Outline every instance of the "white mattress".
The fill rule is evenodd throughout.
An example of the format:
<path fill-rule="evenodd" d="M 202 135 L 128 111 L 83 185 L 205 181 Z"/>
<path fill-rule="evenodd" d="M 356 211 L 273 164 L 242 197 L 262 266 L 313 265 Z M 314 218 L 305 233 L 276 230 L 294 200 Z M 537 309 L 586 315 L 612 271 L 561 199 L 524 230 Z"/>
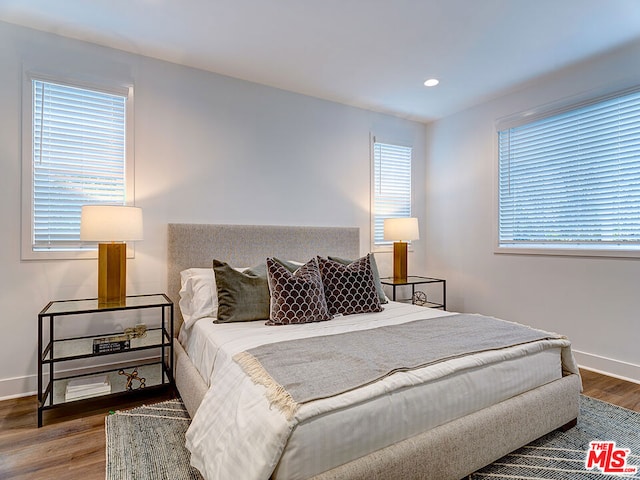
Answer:
<path fill-rule="evenodd" d="M 275 470 L 274 479 L 304 479 L 424 431 L 562 377 L 561 343 L 544 341 L 535 345 L 512 347 L 497 356 L 493 353 L 477 354 L 473 360 L 466 359 L 462 369 L 454 368 L 455 360 L 416 371 L 392 375 L 363 396 L 353 392 L 304 405 L 301 410 L 301 420 L 292 431 Z M 280 327 L 265 326 L 263 321 L 215 325 L 210 319 L 201 319 L 191 329 L 180 331 L 180 340 L 202 377 L 210 383 L 221 374 L 215 370 L 223 366 L 228 370 L 232 355 L 262 344 L 313 336 L 334 334 L 377 326 L 402 323 L 420 318 L 443 316 L 451 313 L 405 304 L 390 302 L 382 313 L 346 316 L 328 322 Z M 202 457 L 193 462 L 202 470 Z M 434 381 L 424 380 L 433 375 Z"/>

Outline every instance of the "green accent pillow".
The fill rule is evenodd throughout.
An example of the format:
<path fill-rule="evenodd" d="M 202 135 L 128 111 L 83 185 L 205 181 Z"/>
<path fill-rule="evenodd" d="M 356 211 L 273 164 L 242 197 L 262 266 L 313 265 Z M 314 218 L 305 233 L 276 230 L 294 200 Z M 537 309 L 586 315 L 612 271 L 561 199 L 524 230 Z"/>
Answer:
<path fill-rule="evenodd" d="M 370 254 L 370 260 L 371 268 L 376 289 L 380 303 L 383 304 L 388 303 L 387 299 L 382 286 L 378 269 L 377 264 L 375 260 L 375 256 L 372 254 Z M 352 263 L 357 260 L 351 260 L 332 256 L 328 256 L 328 260 L 332 260 L 345 265 L 348 265 Z"/>
<path fill-rule="evenodd" d="M 241 272 L 233 268 L 224 262 L 214 259 L 213 263 L 218 299 L 218 313 L 215 323 L 224 323 L 259 320 L 268 320 L 270 313 L 270 296 L 267 275 L 266 263 L 249 268 Z M 292 262 L 281 261 L 284 266 L 292 272 L 300 267 Z"/>
<path fill-rule="evenodd" d="M 266 265 L 259 265 L 240 272 L 231 267 L 227 263 L 214 259 L 213 268 L 215 275 L 219 306 L 216 323 L 221 323 L 269 319 L 269 305 L 270 301 L 266 273 Z"/>

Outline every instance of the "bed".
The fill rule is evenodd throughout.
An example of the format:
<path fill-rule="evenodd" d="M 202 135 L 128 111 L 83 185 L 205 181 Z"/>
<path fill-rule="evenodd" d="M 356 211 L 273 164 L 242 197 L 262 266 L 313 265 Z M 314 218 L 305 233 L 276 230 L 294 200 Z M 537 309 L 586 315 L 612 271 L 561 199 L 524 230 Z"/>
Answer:
<path fill-rule="evenodd" d="M 459 479 L 521 446 L 555 429 L 572 425 L 577 417 L 581 383 L 568 343 L 554 341 L 553 345 L 499 362 L 489 361 L 490 367 L 464 369 L 449 378 L 453 383 L 418 381 L 419 386 L 409 388 L 406 384 L 393 385 L 394 380 L 371 388 L 382 388 L 373 401 L 366 401 L 349 391 L 348 407 L 334 408 L 329 400 L 310 403 L 319 406 L 314 414 L 312 407 L 299 409 L 304 418 L 288 432 L 272 468 L 266 467 L 275 480 L 300 478 L 329 479 L 410 479 L 414 478 Z M 316 255 L 356 258 L 361 254 L 358 228 L 250 226 L 170 224 L 168 228 L 168 285 L 170 297 L 178 304 L 181 271 L 195 267 L 209 268 L 214 257 L 236 266 L 253 266 L 272 256 L 303 261 Z M 180 341 L 175 342 L 175 383 L 192 418 L 203 424 L 198 434 L 221 427 L 216 416 L 216 387 L 229 380 L 221 373 L 213 374 L 215 364 L 225 365 L 225 373 L 237 367 L 222 353 L 201 355 L 194 345 L 199 342 L 185 330 Z M 267 330 L 278 333 L 277 341 L 285 339 L 294 331 L 288 327 L 264 327 L 262 322 L 249 333 L 249 325 L 233 325 L 226 327 L 224 341 L 240 352 L 251 345 L 251 335 Z M 399 318 L 443 317 L 450 313 L 391 303 L 374 320 L 394 323 Z M 346 316 L 336 321 L 322 322 L 306 330 L 336 329 L 319 333 L 333 335 L 373 320 Z M 492 389 L 491 378 L 501 378 L 515 369 L 523 379 Z M 198 321 L 205 337 L 211 334 L 211 321 Z M 180 310 L 176 309 L 176 333 L 181 330 Z M 208 468 L 196 458 L 194 462 L 202 471 Z M 262 387 L 254 385 L 254 396 Z M 367 432 L 368 424 L 377 427 Z M 212 480 L 219 474 L 209 472 Z M 262 431 L 254 425 L 257 436 Z M 243 472 L 237 478 L 248 478 Z M 229 434 L 242 437 L 242 432 Z M 426 369 L 426 377 L 433 371 Z M 433 395 L 428 401 L 424 395 Z"/>

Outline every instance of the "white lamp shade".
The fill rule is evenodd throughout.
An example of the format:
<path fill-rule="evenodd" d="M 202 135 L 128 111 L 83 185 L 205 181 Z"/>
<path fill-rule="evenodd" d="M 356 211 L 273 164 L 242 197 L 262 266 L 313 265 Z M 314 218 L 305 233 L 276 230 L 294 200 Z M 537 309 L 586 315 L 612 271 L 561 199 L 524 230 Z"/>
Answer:
<path fill-rule="evenodd" d="M 81 215 L 81 221 L 80 236 L 81 240 L 86 241 L 110 242 L 117 241 L 134 241 L 143 239 L 143 224 L 142 209 L 137 207 L 125 206 L 99 205 L 82 206 Z"/>
<path fill-rule="evenodd" d="M 384 240 L 397 241 L 410 241 L 419 239 L 419 227 L 417 218 L 412 217 L 410 218 L 389 218 L 384 220 Z"/>

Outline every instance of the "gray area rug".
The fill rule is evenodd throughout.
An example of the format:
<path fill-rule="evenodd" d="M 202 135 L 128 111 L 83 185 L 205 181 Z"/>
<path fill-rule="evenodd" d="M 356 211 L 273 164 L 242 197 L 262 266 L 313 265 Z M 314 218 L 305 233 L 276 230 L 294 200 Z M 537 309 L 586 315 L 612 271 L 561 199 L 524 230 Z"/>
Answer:
<path fill-rule="evenodd" d="M 640 471 L 634 475 L 605 475 L 597 469 L 591 471 L 585 470 L 585 461 L 590 441 L 616 441 L 616 448 L 630 449 L 626 457 L 628 466 L 640 466 L 640 414 L 603 402 L 582 395 L 578 425 L 567 432 L 553 432 L 510 454 L 470 476 L 470 480 L 496 479 L 525 480 L 534 479 L 609 480 L 625 478 L 640 479 Z M 184 445 L 184 436 L 190 420 L 181 400 L 174 400 L 118 412 L 106 418 L 106 480 L 202 480 L 200 473 L 189 465 L 189 454 Z"/>
<path fill-rule="evenodd" d="M 202 480 L 202 476 L 189 463 L 190 454 L 185 447 L 185 434 L 190 422 L 190 418 L 181 400 L 177 399 L 117 412 L 105 418 L 106 441 L 106 480 Z"/>
<path fill-rule="evenodd" d="M 580 413 L 577 426 L 566 432 L 555 431 L 500 459 L 470 476 L 470 480 L 497 479 L 516 479 L 525 480 L 534 479 L 609 480 L 627 478 L 640 479 L 640 413 L 625 409 L 581 395 L 580 404 Z M 615 441 L 617 447 L 631 450 L 626 458 L 628 466 L 638 466 L 638 472 L 634 475 L 616 475 L 604 474 L 600 469 L 586 470 L 585 461 L 590 442 L 597 441 Z"/>

